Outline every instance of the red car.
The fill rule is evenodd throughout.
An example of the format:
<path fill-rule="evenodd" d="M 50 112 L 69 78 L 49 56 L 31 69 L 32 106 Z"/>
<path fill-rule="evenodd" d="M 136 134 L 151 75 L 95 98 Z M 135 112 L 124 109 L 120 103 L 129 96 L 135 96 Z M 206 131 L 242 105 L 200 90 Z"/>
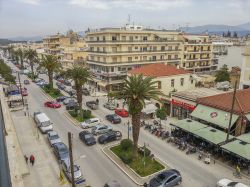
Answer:
<path fill-rule="evenodd" d="M 124 109 L 115 109 L 115 113 L 120 116 L 123 117 L 128 117 L 129 115 L 128 111 Z"/>
<path fill-rule="evenodd" d="M 44 103 L 45 108 L 46 107 L 53 108 L 60 108 L 61 106 L 61 104 L 54 101 L 48 101 Z"/>
<path fill-rule="evenodd" d="M 28 94 L 27 89 L 22 89 L 21 93 L 23 97 L 24 96 L 28 96 Z"/>

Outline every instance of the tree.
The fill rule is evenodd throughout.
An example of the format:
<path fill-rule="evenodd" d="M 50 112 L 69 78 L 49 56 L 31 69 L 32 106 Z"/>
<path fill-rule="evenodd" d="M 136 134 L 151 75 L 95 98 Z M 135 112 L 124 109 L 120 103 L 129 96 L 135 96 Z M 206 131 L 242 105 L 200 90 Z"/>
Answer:
<path fill-rule="evenodd" d="M 166 119 L 167 113 L 166 114 L 166 110 L 163 106 L 162 108 L 158 108 L 156 111 L 156 117 L 160 119 L 160 123 L 161 125 L 161 120 L 162 120 Z"/>
<path fill-rule="evenodd" d="M 19 57 L 21 64 L 21 69 L 24 69 L 24 63 L 23 65 L 24 59 L 24 52 L 21 48 L 17 48 L 19 49 L 16 51 L 18 57 Z"/>
<path fill-rule="evenodd" d="M 39 68 L 43 67 L 44 68 L 47 70 L 49 79 L 49 83 L 52 89 L 53 87 L 53 76 L 54 72 L 57 72 L 61 70 L 61 65 L 58 61 L 56 56 L 52 55 L 47 55 L 43 56 L 43 57 L 39 66 Z"/>
<path fill-rule="evenodd" d="M 5 64 L 3 60 L 1 58 L 0 61 L 0 74 L 4 79 L 7 83 L 8 82 L 15 83 L 15 79 L 13 75 L 12 74 L 11 68 Z"/>
<path fill-rule="evenodd" d="M 216 77 L 215 82 L 217 82 L 230 81 L 230 75 L 228 71 L 228 68 L 226 64 L 224 64 L 216 74 L 215 77 Z"/>
<path fill-rule="evenodd" d="M 75 86 L 76 91 L 77 99 L 80 109 L 82 109 L 82 87 L 87 81 L 89 77 L 90 79 L 90 71 L 89 73 L 88 69 L 83 66 L 79 65 L 76 65 L 71 69 L 66 70 L 64 74 L 65 76 L 66 77 L 74 80 Z"/>
<path fill-rule="evenodd" d="M 32 49 L 29 49 L 25 51 L 24 54 L 25 58 L 29 61 L 29 64 L 31 68 L 32 76 L 34 76 L 34 63 L 38 62 L 37 61 L 37 53 L 36 51 Z"/>
<path fill-rule="evenodd" d="M 160 90 L 156 87 L 157 83 L 155 80 L 154 82 L 152 77 L 148 77 L 144 78 L 143 75 L 135 75 L 128 77 L 125 81 L 124 85 L 122 89 L 116 93 L 115 97 L 118 99 L 124 99 L 126 102 L 128 106 L 129 112 L 132 116 L 132 122 L 133 144 L 133 158 L 136 158 L 138 155 L 138 142 L 140 130 L 140 126 L 141 112 L 143 108 L 144 106 L 145 108 L 145 100 L 148 100 L 153 99 L 159 101 L 161 101 L 160 100 L 159 96 L 164 95 Z"/>

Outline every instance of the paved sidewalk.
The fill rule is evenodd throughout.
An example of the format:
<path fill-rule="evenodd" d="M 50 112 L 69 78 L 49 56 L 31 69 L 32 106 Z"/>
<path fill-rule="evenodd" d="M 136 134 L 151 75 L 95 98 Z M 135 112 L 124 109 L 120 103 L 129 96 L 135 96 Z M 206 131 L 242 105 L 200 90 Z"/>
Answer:
<path fill-rule="evenodd" d="M 31 174 L 24 177 L 24 183 L 25 187 L 47 187 L 66 186 L 64 187 L 70 186 L 65 178 L 66 184 L 62 185 L 59 180 L 59 166 L 55 157 L 49 145 L 46 140 L 46 137 L 40 133 L 37 129 L 33 120 L 31 117 L 24 116 L 23 112 L 12 112 L 12 115 L 14 123 L 21 146 L 23 153 L 29 157 L 32 153 L 35 157 L 35 163 L 33 167 L 29 162 L 28 167 Z"/>

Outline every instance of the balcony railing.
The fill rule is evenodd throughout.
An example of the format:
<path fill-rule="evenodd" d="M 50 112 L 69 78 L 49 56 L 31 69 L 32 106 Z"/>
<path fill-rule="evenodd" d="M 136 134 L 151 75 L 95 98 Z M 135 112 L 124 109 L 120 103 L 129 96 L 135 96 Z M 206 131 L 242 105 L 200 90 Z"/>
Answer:
<path fill-rule="evenodd" d="M 126 53 L 140 53 L 155 52 L 163 52 L 161 53 L 170 52 L 178 52 L 182 50 L 180 49 L 176 50 L 174 49 L 172 50 L 149 50 L 143 51 L 145 50 L 131 51 L 95 51 L 89 50 L 86 52 L 93 53 L 98 53 L 107 54 L 111 54 Z"/>
<path fill-rule="evenodd" d="M 148 43 L 159 42 L 167 42 L 174 43 L 178 42 L 179 43 L 184 41 L 180 40 L 166 40 L 162 39 L 160 40 L 98 40 L 100 41 L 95 40 L 93 41 L 87 40 L 86 43 L 136 43 L 140 42 L 141 43 L 145 43 L 150 42 Z"/>

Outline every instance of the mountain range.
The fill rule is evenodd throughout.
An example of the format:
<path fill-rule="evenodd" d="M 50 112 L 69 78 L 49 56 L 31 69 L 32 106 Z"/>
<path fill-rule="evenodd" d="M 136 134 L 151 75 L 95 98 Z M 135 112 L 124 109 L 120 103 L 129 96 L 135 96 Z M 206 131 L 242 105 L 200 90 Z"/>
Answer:
<path fill-rule="evenodd" d="M 235 26 L 219 24 L 211 24 L 199 26 L 189 27 L 181 27 L 180 30 L 184 32 L 195 34 L 200 34 L 204 33 L 213 34 L 222 34 L 223 32 L 225 33 L 228 31 L 235 32 L 233 31 L 237 32 L 238 36 L 243 36 L 249 34 L 250 34 L 250 22 L 247 22 L 247 23 L 236 25 Z M 0 45 L 3 41 L 4 45 L 7 41 L 8 44 L 8 40 L 15 41 L 40 41 L 42 40 L 44 36 L 33 36 L 27 37 L 20 36 L 16 37 L 12 37 L 3 39 L 0 40 Z M 78 34 L 83 35 L 86 33 L 83 31 L 79 31 Z"/>

